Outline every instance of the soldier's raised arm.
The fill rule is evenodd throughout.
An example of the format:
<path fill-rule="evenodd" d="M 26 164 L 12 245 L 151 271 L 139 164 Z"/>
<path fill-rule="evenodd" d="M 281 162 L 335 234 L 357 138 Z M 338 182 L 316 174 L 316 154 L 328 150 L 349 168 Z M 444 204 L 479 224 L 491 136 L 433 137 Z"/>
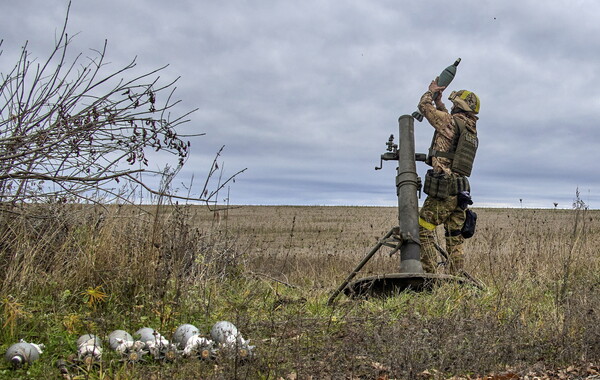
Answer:
<path fill-rule="evenodd" d="M 441 94 L 445 87 L 438 86 L 434 79 L 430 84 L 427 92 L 424 93 L 419 101 L 418 108 L 421 113 L 436 130 L 440 131 L 446 128 L 450 123 L 451 117 L 442 101 L 442 97 Z M 436 91 L 439 95 L 434 102 L 433 95 Z"/>

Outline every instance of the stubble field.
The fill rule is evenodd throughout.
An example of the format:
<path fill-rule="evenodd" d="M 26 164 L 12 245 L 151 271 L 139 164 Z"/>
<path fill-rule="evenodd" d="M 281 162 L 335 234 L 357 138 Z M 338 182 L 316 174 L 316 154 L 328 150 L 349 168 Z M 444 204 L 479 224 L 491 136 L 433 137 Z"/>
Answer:
<path fill-rule="evenodd" d="M 375 243 L 397 222 L 397 209 L 376 207 L 330 207 L 254 206 L 235 207 L 215 213 L 198 206 L 147 207 L 143 210 L 124 207 L 99 208 L 58 206 L 30 208 L 19 217 L 4 214 L 0 259 L 2 310 L 1 349 L 21 338 L 47 345 L 41 359 L 26 369 L 15 370 L 0 366 L 0 374 L 8 378 L 37 378 L 49 373 L 60 376 L 54 362 L 75 352 L 78 334 L 93 333 L 103 337 L 116 328 L 132 332 L 149 325 L 168 337 L 181 323 L 192 323 L 206 333 L 217 320 L 230 319 L 256 347 L 253 360 L 222 356 L 210 361 L 186 359 L 168 362 L 123 363 L 116 354 L 107 350 L 102 363 L 88 368 L 73 360 L 70 365 L 71 377 L 129 379 L 145 378 L 352 379 L 449 378 L 455 375 L 473 379 L 492 374 L 515 378 L 529 376 L 595 377 L 600 353 L 600 316 L 598 287 L 600 283 L 600 213 L 590 210 L 475 209 L 479 216 L 477 234 L 466 243 L 466 270 L 486 285 L 484 291 L 468 286 L 444 285 L 425 293 L 405 293 L 386 299 L 351 300 L 342 296 L 330 307 L 326 300 Z M 382 249 L 357 276 L 398 272 L 399 258 Z M 52 218 L 35 218 L 36 213 L 47 215 L 51 207 Z M 443 246 L 443 230 L 437 233 Z"/>

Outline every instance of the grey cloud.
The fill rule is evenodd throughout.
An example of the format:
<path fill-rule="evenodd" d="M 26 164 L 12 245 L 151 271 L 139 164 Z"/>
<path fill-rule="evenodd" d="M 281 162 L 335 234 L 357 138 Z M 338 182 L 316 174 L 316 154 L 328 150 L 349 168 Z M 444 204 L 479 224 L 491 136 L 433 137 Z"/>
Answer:
<path fill-rule="evenodd" d="M 245 203 L 394 205 L 394 165 L 390 162 L 380 173 L 373 170 L 390 134 L 398 134 L 397 117 L 412 112 L 430 80 L 459 56 L 463 59 L 451 89 L 467 88 L 476 92 L 482 100 L 479 128 L 481 142 L 472 182 L 475 194 L 486 205 L 514 205 L 519 198 L 531 199 L 530 204 L 550 205 L 553 198 L 566 205 L 579 185 L 597 205 L 600 184 L 593 174 L 600 155 L 595 147 L 600 98 L 595 84 L 598 80 L 598 24 L 595 19 L 599 6 L 593 1 L 545 2 L 542 8 L 537 1 L 497 2 L 491 0 L 450 2 L 438 0 L 428 2 L 364 1 L 251 2 L 239 1 L 116 2 L 74 2 L 68 29 L 78 33 L 73 45 L 82 51 L 99 47 L 108 38 L 110 67 L 119 67 L 137 55 L 139 72 L 170 64 L 161 75 L 166 82 L 181 75 L 176 96 L 182 100 L 181 109 L 199 108 L 183 130 L 207 135 L 193 140 L 193 154 L 182 174 L 188 176 L 211 163 L 216 149 L 226 144 L 222 159 L 229 174 L 248 166 L 247 170 L 231 188 L 231 197 Z M 4 6 L 8 21 L 0 26 L 0 38 L 4 38 L 3 71 L 14 47 L 29 39 L 36 54 L 43 58 L 61 25 L 66 2 L 62 6 L 37 0 Z M 433 130 L 426 122 L 415 125 L 417 151 L 427 151 Z M 419 165 L 419 174 L 423 177 L 426 167 Z"/>

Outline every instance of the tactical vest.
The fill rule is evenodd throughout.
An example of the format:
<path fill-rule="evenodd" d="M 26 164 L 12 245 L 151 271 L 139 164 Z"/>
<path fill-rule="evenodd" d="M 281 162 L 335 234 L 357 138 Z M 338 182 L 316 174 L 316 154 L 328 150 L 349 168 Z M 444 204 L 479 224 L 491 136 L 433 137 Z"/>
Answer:
<path fill-rule="evenodd" d="M 453 117 L 455 127 L 456 127 L 455 135 L 449 152 L 442 152 L 434 149 L 434 144 L 438 133 L 436 130 L 434 133 L 426 163 L 431 166 L 432 164 L 432 157 L 441 157 L 451 160 L 451 168 L 452 172 L 468 177 L 471 175 L 473 164 L 478 146 L 478 141 L 477 134 L 468 130 L 465 123 L 462 119 Z"/>

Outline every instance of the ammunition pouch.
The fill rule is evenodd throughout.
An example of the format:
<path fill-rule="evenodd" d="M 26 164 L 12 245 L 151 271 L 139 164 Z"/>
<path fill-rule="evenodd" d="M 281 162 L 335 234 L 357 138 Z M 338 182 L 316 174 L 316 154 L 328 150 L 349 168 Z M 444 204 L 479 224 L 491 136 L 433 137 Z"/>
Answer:
<path fill-rule="evenodd" d="M 447 198 L 450 194 L 450 178 L 443 173 L 435 173 L 431 168 L 426 173 L 424 186 L 423 191 L 429 196 L 436 198 L 443 199 Z"/>
<path fill-rule="evenodd" d="M 474 235 L 476 227 L 477 218 L 477 214 L 470 209 L 465 210 L 465 222 L 460 230 L 455 230 L 445 231 L 445 237 L 452 237 L 461 236 L 466 239 L 470 238 Z"/>
<path fill-rule="evenodd" d="M 456 195 L 463 191 L 470 192 L 470 185 L 467 177 L 454 175 L 450 176 L 443 173 L 435 173 L 433 169 L 429 169 L 426 174 L 425 178 L 425 182 L 423 190 L 427 195 L 435 198 L 444 199 L 450 196 Z"/>
<path fill-rule="evenodd" d="M 476 227 L 477 218 L 477 214 L 473 211 L 471 209 L 467 209 L 465 212 L 465 221 L 461 230 L 461 235 L 466 239 L 470 238 L 474 235 Z"/>
<path fill-rule="evenodd" d="M 470 185 L 467 177 L 463 176 L 452 176 L 452 181 L 453 185 L 451 191 L 450 190 L 450 195 L 455 195 L 459 194 L 464 191 L 469 192 L 470 192 Z"/>

